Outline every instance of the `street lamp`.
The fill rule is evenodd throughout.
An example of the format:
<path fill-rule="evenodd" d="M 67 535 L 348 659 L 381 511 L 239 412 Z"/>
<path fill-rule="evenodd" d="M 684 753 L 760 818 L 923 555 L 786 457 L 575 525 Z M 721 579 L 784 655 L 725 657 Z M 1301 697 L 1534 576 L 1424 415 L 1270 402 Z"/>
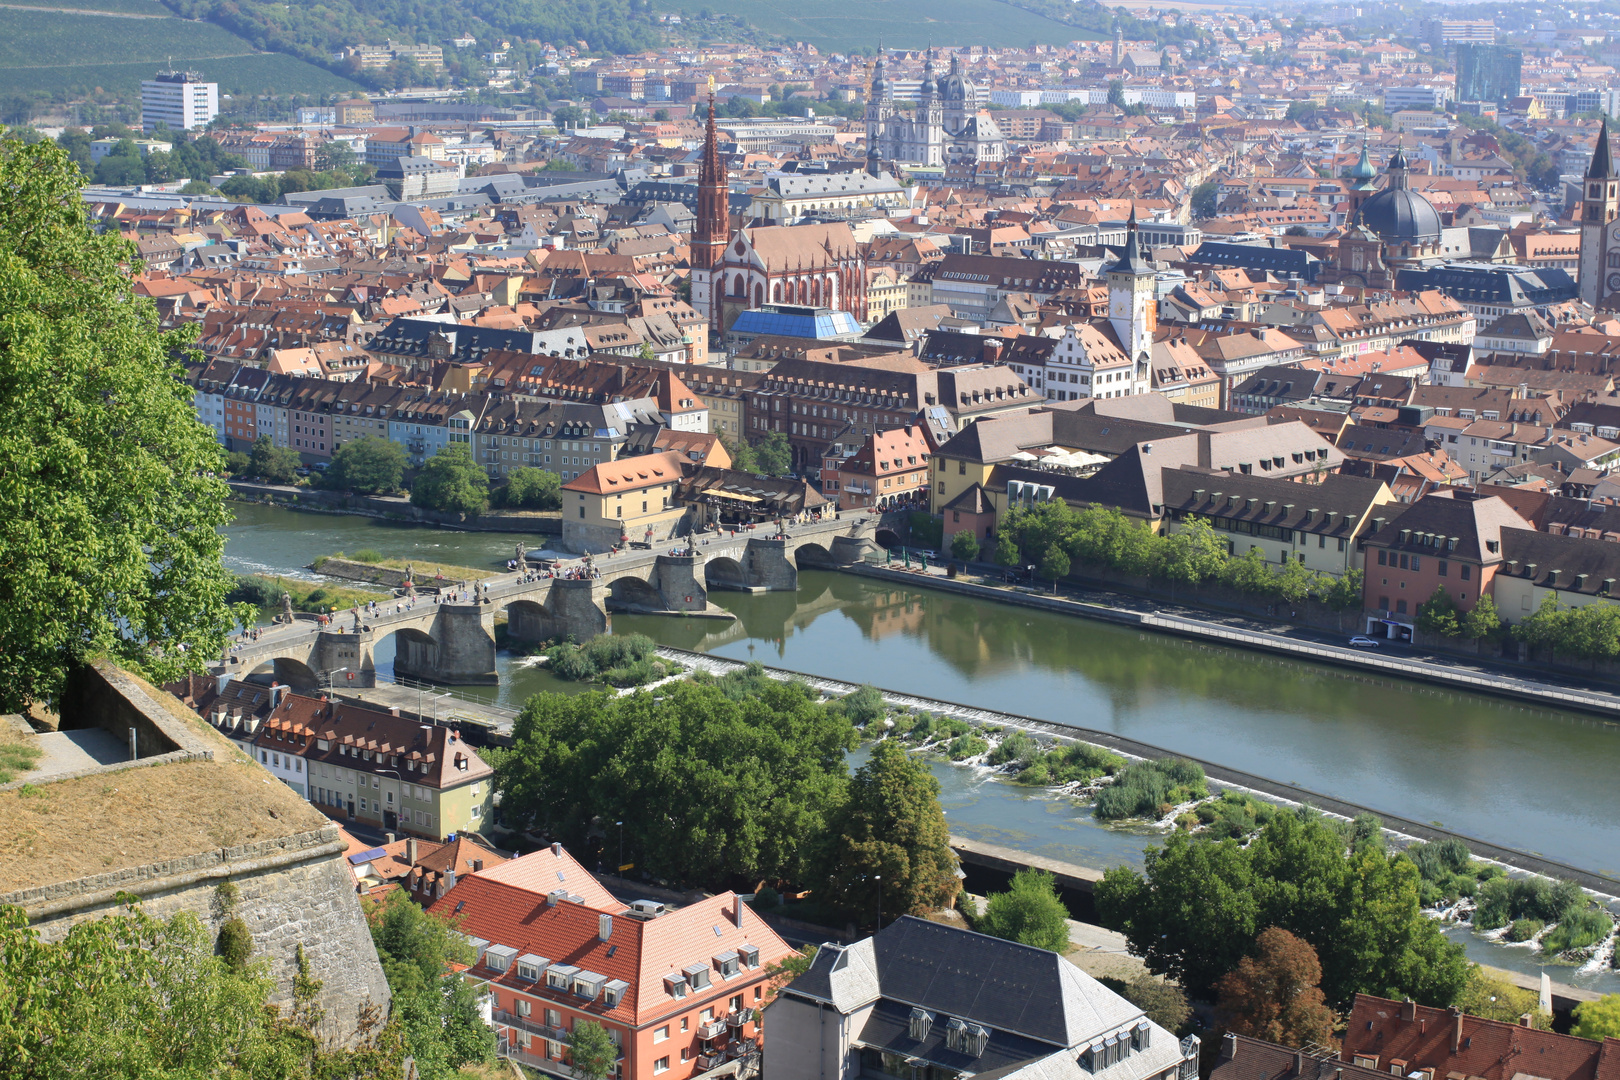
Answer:
<path fill-rule="evenodd" d="M 616 872 L 621 872 L 624 864 L 624 847 L 623 820 L 615 822 L 619 829 L 619 840 L 620 838 L 619 850 L 620 854 L 618 864 L 620 869 Z"/>
<path fill-rule="evenodd" d="M 877 930 L 881 931 L 882 927 L 881 908 L 881 883 L 882 877 L 880 873 L 874 876 L 877 883 Z"/>
<path fill-rule="evenodd" d="M 317 689 L 321 689 L 320 682 L 321 678 L 324 676 L 326 680 L 326 689 L 330 689 L 334 688 L 335 684 L 332 677 L 338 674 L 347 672 L 349 670 L 346 666 L 318 673 L 317 684 Z"/>

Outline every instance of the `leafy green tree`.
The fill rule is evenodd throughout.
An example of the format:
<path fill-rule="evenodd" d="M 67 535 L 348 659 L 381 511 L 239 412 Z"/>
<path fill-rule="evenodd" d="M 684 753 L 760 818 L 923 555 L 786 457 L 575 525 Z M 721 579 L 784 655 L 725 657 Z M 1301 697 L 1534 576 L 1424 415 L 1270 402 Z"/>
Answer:
<path fill-rule="evenodd" d="M 274 181 L 260 178 L 245 174 L 238 174 L 229 177 L 221 183 L 219 190 L 227 197 L 245 202 L 267 204 L 275 201 L 279 193 Z"/>
<path fill-rule="evenodd" d="M 827 831 L 828 816 L 844 804 L 848 778 L 843 756 L 855 743 L 855 731 L 842 713 L 828 709 L 805 686 L 762 679 L 747 694 L 732 698 L 720 683 L 669 683 L 656 694 L 539 694 L 531 697 L 514 724 L 514 747 L 496 767 L 505 816 L 546 830 L 574 848 L 588 844 L 591 819 L 625 822 L 626 853 L 648 872 L 683 882 L 717 885 L 732 877 L 796 879 L 803 871 L 807 844 Z"/>
<path fill-rule="evenodd" d="M 875 916 L 881 892 L 882 910 L 891 917 L 907 914 L 924 915 L 945 905 L 958 892 L 957 861 L 949 846 L 949 830 L 938 800 L 939 784 L 924 764 L 912 758 L 896 740 L 880 741 L 849 784 L 848 801 L 830 816 L 818 859 L 819 870 L 812 879 L 816 894 L 826 906 L 863 920 Z"/>
<path fill-rule="evenodd" d="M 571 105 L 557 108 L 552 112 L 551 117 L 554 123 L 560 128 L 574 128 L 584 126 L 588 123 L 589 119 L 588 113 L 583 108 Z"/>
<path fill-rule="evenodd" d="M 1425 632 L 1450 637 L 1457 637 L 1461 632 L 1457 607 L 1453 599 L 1443 586 L 1437 586 L 1435 592 L 1425 601 L 1417 606 L 1417 628 Z"/>
<path fill-rule="evenodd" d="M 255 441 L 249 460 L 251 474 L 271 483 L 284 484 L 294 483 L 297 479 L 297 471 L 302 464 L 298 452 L 288 447 L 276 447 L 269 436 L 262 436 Z"/>
<path fill-rule="evenodd" d="M 1476 641 L 1496 635 L 1503 625 L 1493 599 L 1489 594 L 1482 594 L 1473 607 L 1463 618 L 1461 625 L 1461 637 Z"/>
<path fill-rule="evenodd" d="M 837 705 L 856 727 L 865 727 L 873 722 L 882 720 L 888 716 L 888 706 L 882 696 L 881 692 L 869 684 L 864 684 L 851 693 L 838 700 Z"/>
<path fill-rule="evenodd" d="M 1570 1034 L 1587 1039 L 1620 1038 L 1620 994 L 1608 994 L 1595 1001 L 1584 1002 L 1576 1006 L 1573 1012 L 1575 1023 Z"/>
<path fill-rule="evenodd" d="M 753 446 L 759 471 L 769 476 L 780 477 L 788 475 L 792 469 L 792 448 L 786 435 L 781 432 L 772 432 Z"/>
<path fill-rule="evenodd" d="M 567 1042 L 571 1065 L 583 1080 L 603 1080 L 613 1068 L 619 1050 L 607 1031 L 602 1025 L 588 1019 L 576 1019 Z"/>
<path fill-rule="evenodd" d="M 58 695 L 71 668 L 101 654 L 165 682 L 222 653 L 230 629 L 244 614 L 224 599 L 234 580 L 220 562 L 224 542 L 217 529 L 231 519 L 222 478 L 225 457 L 211 430 L 200 424 L 177 358 L 196 337 L 195 327 L 164 333 L 152 302 L 134 294 L 127 268 L 135 249 L 115 232 L 97 235 L 90 229 L 79 193 L 81 177 L 65 153 L 53 143 L 6 140 L 0 144 L 0 402 L 7 414 L 0 444 L 6 479 L 0 492 L 0 711 Z"/>
<path fill-rule="evenodd" d="M 412 484 L 411 501 L 413 505 L 475 518 L 489 507 L 488 477 L 475 461 L 469 447 L 462 443 L 455 443 L 442 448 L 424 464 Z"/>
<path fill-rule="evenodd" d="M 197 196 L 217 196 L 222 193 L 205 180 L 195 179 L 190 181 L 181 188 L 181 194 Z"/>
<path fill-rule="evenodd" d="M 1016 568 L 1022 564 L 1022 556 L 1016 537 L 1004 528 L 998 535 L 995 553 L 995 560 L 997 564 L 1009 569 Z"/>
<path fill-rule="evenodd" d="M 453 962 L 469 966 L 475 958 L 471 948 L 449 923 L 425 911 L 399 890 L 364 903 L 367 922 L 393 998 L 395 1014 L 403 1030 L 405 1044 L 425 1080 L 440 1080 L 454 1076 L 461 1067 L 492 1060 L 496 1037 L 480 1016 L 481 989 L 450 967 Z"/>
<path fill-rule="evenodd" d="M 1359 608 L 1363 601 L 1363 590 L 1364 572 L 1359 568 L 1353 568 L 1341 577 L 1325 576 L 1327 580 L 1319 584 L 1317 592 L 1325 604 L 1337 613 Z"/>
<path fill-rule="evenodd" d="M 1190 197 L 1191 209 L 1195 218 L 1202 219 L 1213 218 L 1218 212 L 1218 185 L 1212 181 L 1207 181 L 1196 186 L 1193 190 Z"/>
<path fill-rule="evenodd" d="M 362 1026 L 360 1043 L 350 1050 L 325 1050 L 315 1032 L 324 1017 L 314 1002 L 321 985 L 310 977 L 301 947 L 291 1009 L 279 1010 L 268 1005 L 273 986 L 266 959 L 246 959 L 236 967 L 215 953 L 208 929 L 189 911 L 158 921 L 131 904 L 121 911 L 75 925 L 60 943 L 44 943 L 18 907 L 0 908 L 0 1003 L 0 1053 L 8 1080 L 52 1080 L 68 1076 L 207 1077 L 225 1080 L 302 1080 L 399 1076 L 404 1049 L 395 1027 L 378 1032 L 370 1021 Z"/>
<path fill-rule="evenodd" d="M 1180 528 L 1162 537 L 1153 570 L 1154 576 L 1178 584 L 1195 585 L 1206 580 L 1218 578 L 1227 560 L 1225 541 L 1220 538 L 1207 518 L 1189 517 L 1182 523 Z"/>
<path fill-rule="evenodd" d="M 1058 581 L 1069 573 L 1071 562 L 1069 555 L 1060 547 L 1055 544 L 1046 549 L 1039 567 L 1039 572 L 1042 576 L 1052 582 L 1054 593 Z"/>
<path fill-rule="evenodd" d="M 352 173 L 358 162 L 352 146 L 347 142 L 339 140 L 329 140 L 321 145 L 316 151 L 314 164 L 318 171 Z"/>
<path fill-rule="evenodd" d="M 981 548 L 980 543 L 974 531 L 970 530 L 961 530 L 953 535 L 950 548 L 952 557 L 963 562 L 971 562 L 978 558 Z"/>
<path fill-rule="evenodd" d="M 1551 1030 L 1552 1016 L 1539 1010 L 1539 999 L 1536 992 L 1520 988 L 1507 980 L 1488 975 L 1480 966 L 1474 966 L 1469 973 L 1463 989 L 1454 1005 L 1468 1015 L 1517 1025 L 1523 1015 L 1531 1015 L 1534 1027 L 1540 1030 Z M 1620 1033 L 1620 1022 L 1615 1030 Z"/>
<path fill-rule="evenodd" d="M 766 967 L 766 973 L 770 978 L 765 995 L 767 1004 L 776 997 L 780 990 L 800 975 L 804 974 L 810 969 L 819 950 L 816 945 L 805 945 L 798 952 L 785 957 L 779 961 Z"/>
<path fill-rule="evenodd" d="M 519 467 L 508 471 L 506 485 L 501 491 L 501 504 L 510 508 L 557 510 L 561 504 L 561 479 L 556 473 L 532 467 Z"/>
<path fill-rule="evenodd" d="M 120 187 L 140 185 L 147 182 L 147 174 L 145 165 L 137 151 L 131 145 L 129 154 L 117 152 L 120 148 L 103 157 L 94 167 L 94 181 L 97 185 Z"/>
<path fill-rule="evenodd" d="M 1246 957 L 1217 983 L 1218 1008 L 1223 1026 L 1231 1032 L 1287 1046 L 1331 1043 L 1335 1019 L 1320 987 L 1322 968 L 1314 948 L 1290 932 L 1272 926 L 1260 933 L 1255 942 L 1255 955 Z"/>
<path fill-rule="evenodd" d="M 369 435 L 345 443 L 333 454 L 326 476 L 326 485 L 334 489 L 365 495 L 394 492 L 400 488 L 407 460 L 403 446 L 380 436 Z"/>
<path fill-rule="evenodd" d="M 1169 1031 L 1179 1033 L 1191 1017 L 1192 1009 L 1185 993 L 1177 986 L 1144 973 L 1133 978 L 1120 992 L 1130 1002 L 1143 1010 L 1149 1019 Z"/>
<path fill-rule="evenodd" d="M 1096 901 L 1103 923 L 1126 932 L 1133 954 L 1142 956 L 1151 972 L 1170 976 L 1193 992 L 1206 991 L 1243 959 L 1261 929 L 1275 925 L 1301 937 L 1317 950 L 1323 970 L 1322 986 L 1330 1005 L 1347 1005 L 1356 992 L 1411 997 L 1426 1004 L 1448 1006 L 1461 991 L 1469 969 L 1460 946 L 1446 939 L 1420 909 L 1420 872 L 1410 860 L 1368 844 L 1355 845 L 1319 815 L 1281 813 L 1270 820 L 1246 849 L 1236 842 L 1173 833 L 1162 847 L 1148 848 L 1144 874 L 1121 866 L 1109 870 L 1097 888 Z"/>
<path fill-rule="evenodd" d="M 248 475 L 251 468 L 251 459 L 248 453 L 240 451 L 234 451 L 227 454 L 226 468 L 228 473 L 234 477 Z"/>
<path fill-rule="evenodd" d="M 1014 874 L 1008 891 L 990 894 L 986 899 L 985 913 L 974 923 L 974 929 L 986 934 L 1065 954 L 1070 946 L 1068 911 L 1057 893 L 1055 879 L 1049 872 L 1026 868 Z"/>
<path fill-rule="evenodd" d="M 58 144 L 84 175 L 89 176 L 93 171 L 91 143 L 93 139 L 88 132 L 78 128 L 68 128 L 57 139 Z"/>
<path fill-rule="evenodd" d="M 721 441 L 732 461 L 731 468 L 738 471 L 759 474 L 761 470 L 753 446 L 744 439 L 732 440 L 722 436 Z"/>

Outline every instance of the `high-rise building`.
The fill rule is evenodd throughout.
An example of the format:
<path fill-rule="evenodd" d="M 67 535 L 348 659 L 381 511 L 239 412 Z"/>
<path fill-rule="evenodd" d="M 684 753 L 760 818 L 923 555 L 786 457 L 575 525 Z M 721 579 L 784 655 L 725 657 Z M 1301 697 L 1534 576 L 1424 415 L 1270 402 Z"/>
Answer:
<path fill-rule="evenodd" d="M 1519 49 L 1491 44 L 1458 43 L 1455 47 L 1457 76 L 1455 99 L 1461 101 L 1485 101 L 1504 104 L 1520 95 L 1522 75 L 1522 54 Z"/>
<path fill-rule="evenodd" d="M 1620 231 L 1615 222 L 1620 215 L 1620 178 L 1615 171 L 1609 137 L 1607 118 L 1602 123 L 1591 161 L 1584 178 L 1580 218 L 1579 297 L 1582 302 L 1596 307 L 1605 306 L 1620 290 Z"/>
<path fill-rule="evenodd" d="M 216 117 L 219 111 L 217 83 L 204 82 L 197 73 L 178 71 L 161 71 L 152 79 L 142 81 L 142 125 L 144 131 L 150 133 L 161 122 L 174 131 L 184 131 L 204 127 Z"/>
<path fill-rule="evenodd" d="M 711 339 L 722 332 L 719 269 L 730 234 L 728 174 L 719 150 L 713 93 L 711 88 L 703 154 L 701 158 L 695 219 L 690 249 L 693 308 L 709 317 Z"/>

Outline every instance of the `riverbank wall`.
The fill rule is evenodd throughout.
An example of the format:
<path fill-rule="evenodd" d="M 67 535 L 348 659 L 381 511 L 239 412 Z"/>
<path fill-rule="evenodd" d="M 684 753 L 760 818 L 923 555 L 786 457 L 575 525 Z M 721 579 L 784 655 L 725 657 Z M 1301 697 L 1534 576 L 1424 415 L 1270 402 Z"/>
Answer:
<path fill-rule="evenodd" d="M 1319 810 L 1348 819 L 1367 812 L 1380 818 L 1388 832 L 1399 840 L 1460 840 L 1477 856 L 1538 875 L 1569 880 L 1605 896 L 1620 896 L 1620 878 L 1506 847 L 1439 826 L 1394 815 L 1378 809 L 1252 774 L 1217 762 L 1194 757 L 1120 735 L 1003 711 L 977 708 L 880 687 L 879 692 L 891 703 L 958 718 L 982 726 L 1011 726 L 1055 738 L 1084 742 L 1137 759 L 1181 758 L 1200 765 L 1215 785 L 1243 789 L 1288 805 L 1307 804 Z M 746 663 L 660 645 L 658 654 L 719 676 L 746 667 Z M 842 696 L 857 690 L 859 685 L 791 669 L 767 666 L 766 672 L 779 679 L 799 679 L 828 695 Z"/>
<path fill-rule="evenodd" d="M 558 536 L 561 532 L 561 515 L 556 512 L 493 510 L 475 518 L 413 506 L 408 498 L 358 495 L 309 487 L 296 487 L 231 480 L 227 482 L 235 499 L 310 512 L 365 517 L 405 523 L 430 525 L 461 531 Z"/>
<path fill-rule="evenodd" d="M 1129 626 L 1208 642 L 1287 655 L 1299 659 L 1388 676 L 1411 679 L 1558 708 L 1577 710 L 1620 723 L 1620 697 L 1605 691 L 1537 681 L 1501 673 L 1404 658 L 1232 626 L 1193 617 L 1138 610 L 1091 600 L 1076 600 L 1026 589 L 987 585 L 871 565 L 859 564 L 839 568 L 845 572 L 892 582 Z"/>

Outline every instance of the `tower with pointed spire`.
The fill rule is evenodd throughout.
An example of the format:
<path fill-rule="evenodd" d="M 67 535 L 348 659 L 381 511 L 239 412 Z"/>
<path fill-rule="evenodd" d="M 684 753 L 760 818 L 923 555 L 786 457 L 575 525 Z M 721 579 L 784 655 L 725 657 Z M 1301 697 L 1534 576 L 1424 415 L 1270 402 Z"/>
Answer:
<path fill-rule="evenodd" d="M 1620 230 L 1615 223 L 1620 214 L 1620 178 L 1615 173 L 1606 116 L 1602 123 L 1591 161 L 1583 180 L 1583 195 L 1580 212 L 1579 297 L 1585 303 L 1595 306 L 1605 306 L 1620 290 Z"/>
<path fill-rule="evenodd" d="M 1142 254 L 1136 212 L 1133 204 L 1128 223 L 1126 243 L 1120 259 L 1106 269 L 1108 293 L 1108 321 L 1117 341 L 1132 363 L 1131 393 L 1145 393 L 1151 388 L 1151 358 L 1154 335 L 1157 325 L 1156 271 Z"/>
<path fill-rule="evenodd" d="M 715 117 L 715 101 L 711 86 L 704 146 L 700 164 L 696 215 L 690 248 L 693 307 L 708 317 L 713 338 L 720 333 L 720 266 L 730 234 L 728 174 L 726 166 L 720 154 Z"/>

